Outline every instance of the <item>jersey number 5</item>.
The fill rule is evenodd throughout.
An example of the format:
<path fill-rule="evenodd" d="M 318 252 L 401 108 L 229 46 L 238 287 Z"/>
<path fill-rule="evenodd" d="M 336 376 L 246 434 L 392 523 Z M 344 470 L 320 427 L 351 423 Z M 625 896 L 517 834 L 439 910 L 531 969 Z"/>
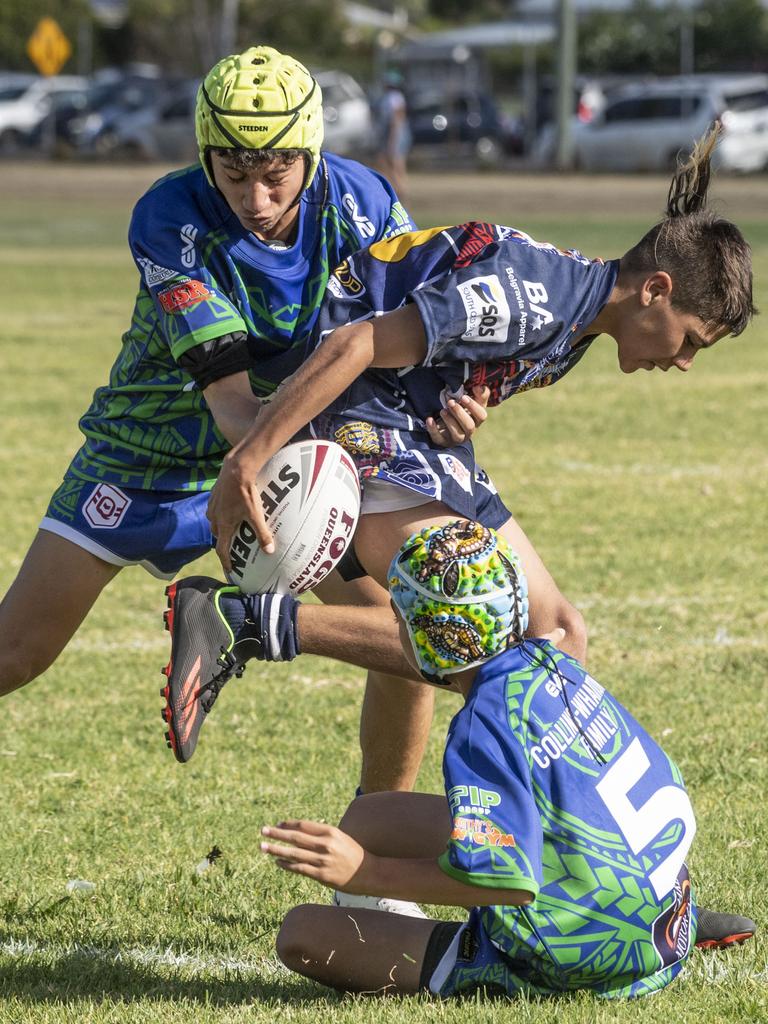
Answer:
<path fill-rule="evenodd" d="M 611 767 L 596 787 L 597 792 L 612 815 L 633 853 L 637 855 L 674 821 L 683 823 L 683 835 L 678 843 L 667 856 L 648 876 L 657 898 L 662 898 L 672 890 L 691 844 L 696 829 L 693 809 L 684 788 L 672 785 L 662 786 L 639 807 L 634 807 L 627 794 L 650 768 L 650 763 L 639 739 L 635 738 L 626 750 Z"/>

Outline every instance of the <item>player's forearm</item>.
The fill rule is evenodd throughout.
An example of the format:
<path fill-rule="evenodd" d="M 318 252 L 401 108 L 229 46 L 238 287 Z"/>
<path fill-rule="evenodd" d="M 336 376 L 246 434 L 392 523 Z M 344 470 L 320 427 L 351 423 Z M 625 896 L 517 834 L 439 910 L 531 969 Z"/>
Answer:
<path fill-rule="evenodd" d="M 523 905 L 532 901 L 533 895 L 525 890 L 509 889 L 498 889 L 468 885 L 447 875 L 435 859 L 405 859 L 389 857 L 377 857 L 366 853 L 364 864 L 364 877 L 355 888 L 355 892 L 363 892 L 367 895 L 387 897 L 420 903 L 465 907 L 495 905 Z"/>
<path fill-rule="evenodd" d="M 208 384 L 203 391 L 203 396 L 219 430 L 231 445 L 237 445 L 253 426 L 262 404 L 261 400 L 252 392 L 247 371 L 240 371 L 234 374 L 223 377 Z"/>
<path fill-rule="evenodd" d="M 214 412 L 214 419 L 218 429 L 232 446 L 236 446 L 250 431 L 261 408 L 261 403 L 255 396 L 251 399 L 240 396 L 236 396 Z"/>

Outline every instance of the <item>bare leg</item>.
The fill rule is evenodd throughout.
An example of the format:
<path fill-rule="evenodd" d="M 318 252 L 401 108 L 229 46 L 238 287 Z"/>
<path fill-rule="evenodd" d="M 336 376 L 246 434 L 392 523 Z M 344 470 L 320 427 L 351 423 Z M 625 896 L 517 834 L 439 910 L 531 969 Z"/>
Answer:
<path fill-rule="evenodd" d="M 352 908 L 306 905 L 293 909 L 285 918 L 277 940 L 278 956 L 290 969 L 337 989 L 375 994 L 407 994 L 417 992 L 425 951 L 436 922 Z M 446 797 L 417 793 L 379 793 L 354 800 L 340 823 L 340 828 L 378 856 L 434 858 L 444 850 L 451 828 L 451 819 Z"/>
<path fill-rule="evenodd" d="M 309 904 L 293 908 L 285 918 L 277 939 L 277 955 L 289 969 L 338 990 L 383 995 L 415 994 L 418 990 L 423 961 L 429 939 L 438 922 L 367 910 Z"/>
<path fill-rule="evenodd" d="M 437 858 L 444 852 L 452 829 L 452 819 L 447 799 L 444 795 L 386 792 L 362 796 L 351 803 L 338 826 L 375 856 L 410 858 Z"/>
<path fill-rule="evenodd" d="M 74 544 L 48 531 L 40 530 L 36 536 L 14 582 L 0 605 L 0 694 L 5 694 L 28 683 L 47 669 L 53 663 L 77 630 L 100 593 L 119 571 L 119 567 L 107 563 Z"/>
<path fill-rule="evenodd" d="M 361 787 L 365 793 L 392 790 L 410 790 L 414 785 L 428 739 L 434 705 L 433 689 L 412 679 L 413 671 L 403 656 L 395 620 L 386 590 L 369 577 L 346 583 L 334 574 L 315 591 L 324 600 L 340 606 L 352 603 L 354 607 L 340 608 L 305 605 L 298 611 L 302 650 L 365 665 L 369 670 L 361 715 L 360 742 L 362 752 Z M 385 665 L 391 672 L 380 671 Z"/>
<path fill-rule="evenodd" d="M 510 518 L 498 531 L 521 558 L 528 579 L 529 593 L 529 618 L 528 635 L 536 637 L 551 633 L 559 627 L 565 630 L 565 638 L 557 645 L 583 663 L 586 659 L 587 643 L 587 634 L 585 622 L 580 612 L 565 598 L 524 532 L 514 519 Z"/>
<path fill-rule="evenodd" d="M 380 673 L 369 672 L 360 720 L 360 741 L 362 760 L 360 787 L 364 793 L 397 790 L 411 790 L 414 786 L 427 744 L 434 710 L 435 690 L 422 682 L 410 681 Z"/>
<path fill-rule="evenodd" d="M 302 651 L 357 665 L 379 673 L 385 668 L 392 675 L 412 680 L 414 671 L 403 655 L 397 624 L 387 590 L 368 576 L 349 582 L 343 580 L 335 571 L 313 591 L 323 602 L 323 607 L 307 603 L 301 604 L 298 610 L 298 622 Z"/>

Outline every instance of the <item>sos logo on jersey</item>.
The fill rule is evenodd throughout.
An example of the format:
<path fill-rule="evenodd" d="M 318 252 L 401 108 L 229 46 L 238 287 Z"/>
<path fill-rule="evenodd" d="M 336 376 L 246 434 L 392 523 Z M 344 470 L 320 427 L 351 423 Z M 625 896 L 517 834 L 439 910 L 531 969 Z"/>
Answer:
<path fill-rule="evenodd" d="M 497 275 L 487 275 L 466 280 L 456 286 L 466 313 L 466 330 L 462 336 L 463 340 L 478 340 L 497 343 L 507 342 L 510 320 L 510 310 L 504 290 Z"/>

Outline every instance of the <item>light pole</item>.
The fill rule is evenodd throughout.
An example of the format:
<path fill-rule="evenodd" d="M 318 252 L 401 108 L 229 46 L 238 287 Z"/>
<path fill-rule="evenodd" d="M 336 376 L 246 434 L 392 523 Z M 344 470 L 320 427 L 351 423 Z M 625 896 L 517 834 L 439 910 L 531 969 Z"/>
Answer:
<path fill-rule="evenodd" d="M 573 113 L 573 101 L 577 56 L 577 42 L 576 19 L 574 0 L 558 0 L 557 98 L 557 139 L 556 162 L 557 169 L 562 170 L 570 169 L 573 162 L 573 145 L 571 129 L 571 121 Z"/>

